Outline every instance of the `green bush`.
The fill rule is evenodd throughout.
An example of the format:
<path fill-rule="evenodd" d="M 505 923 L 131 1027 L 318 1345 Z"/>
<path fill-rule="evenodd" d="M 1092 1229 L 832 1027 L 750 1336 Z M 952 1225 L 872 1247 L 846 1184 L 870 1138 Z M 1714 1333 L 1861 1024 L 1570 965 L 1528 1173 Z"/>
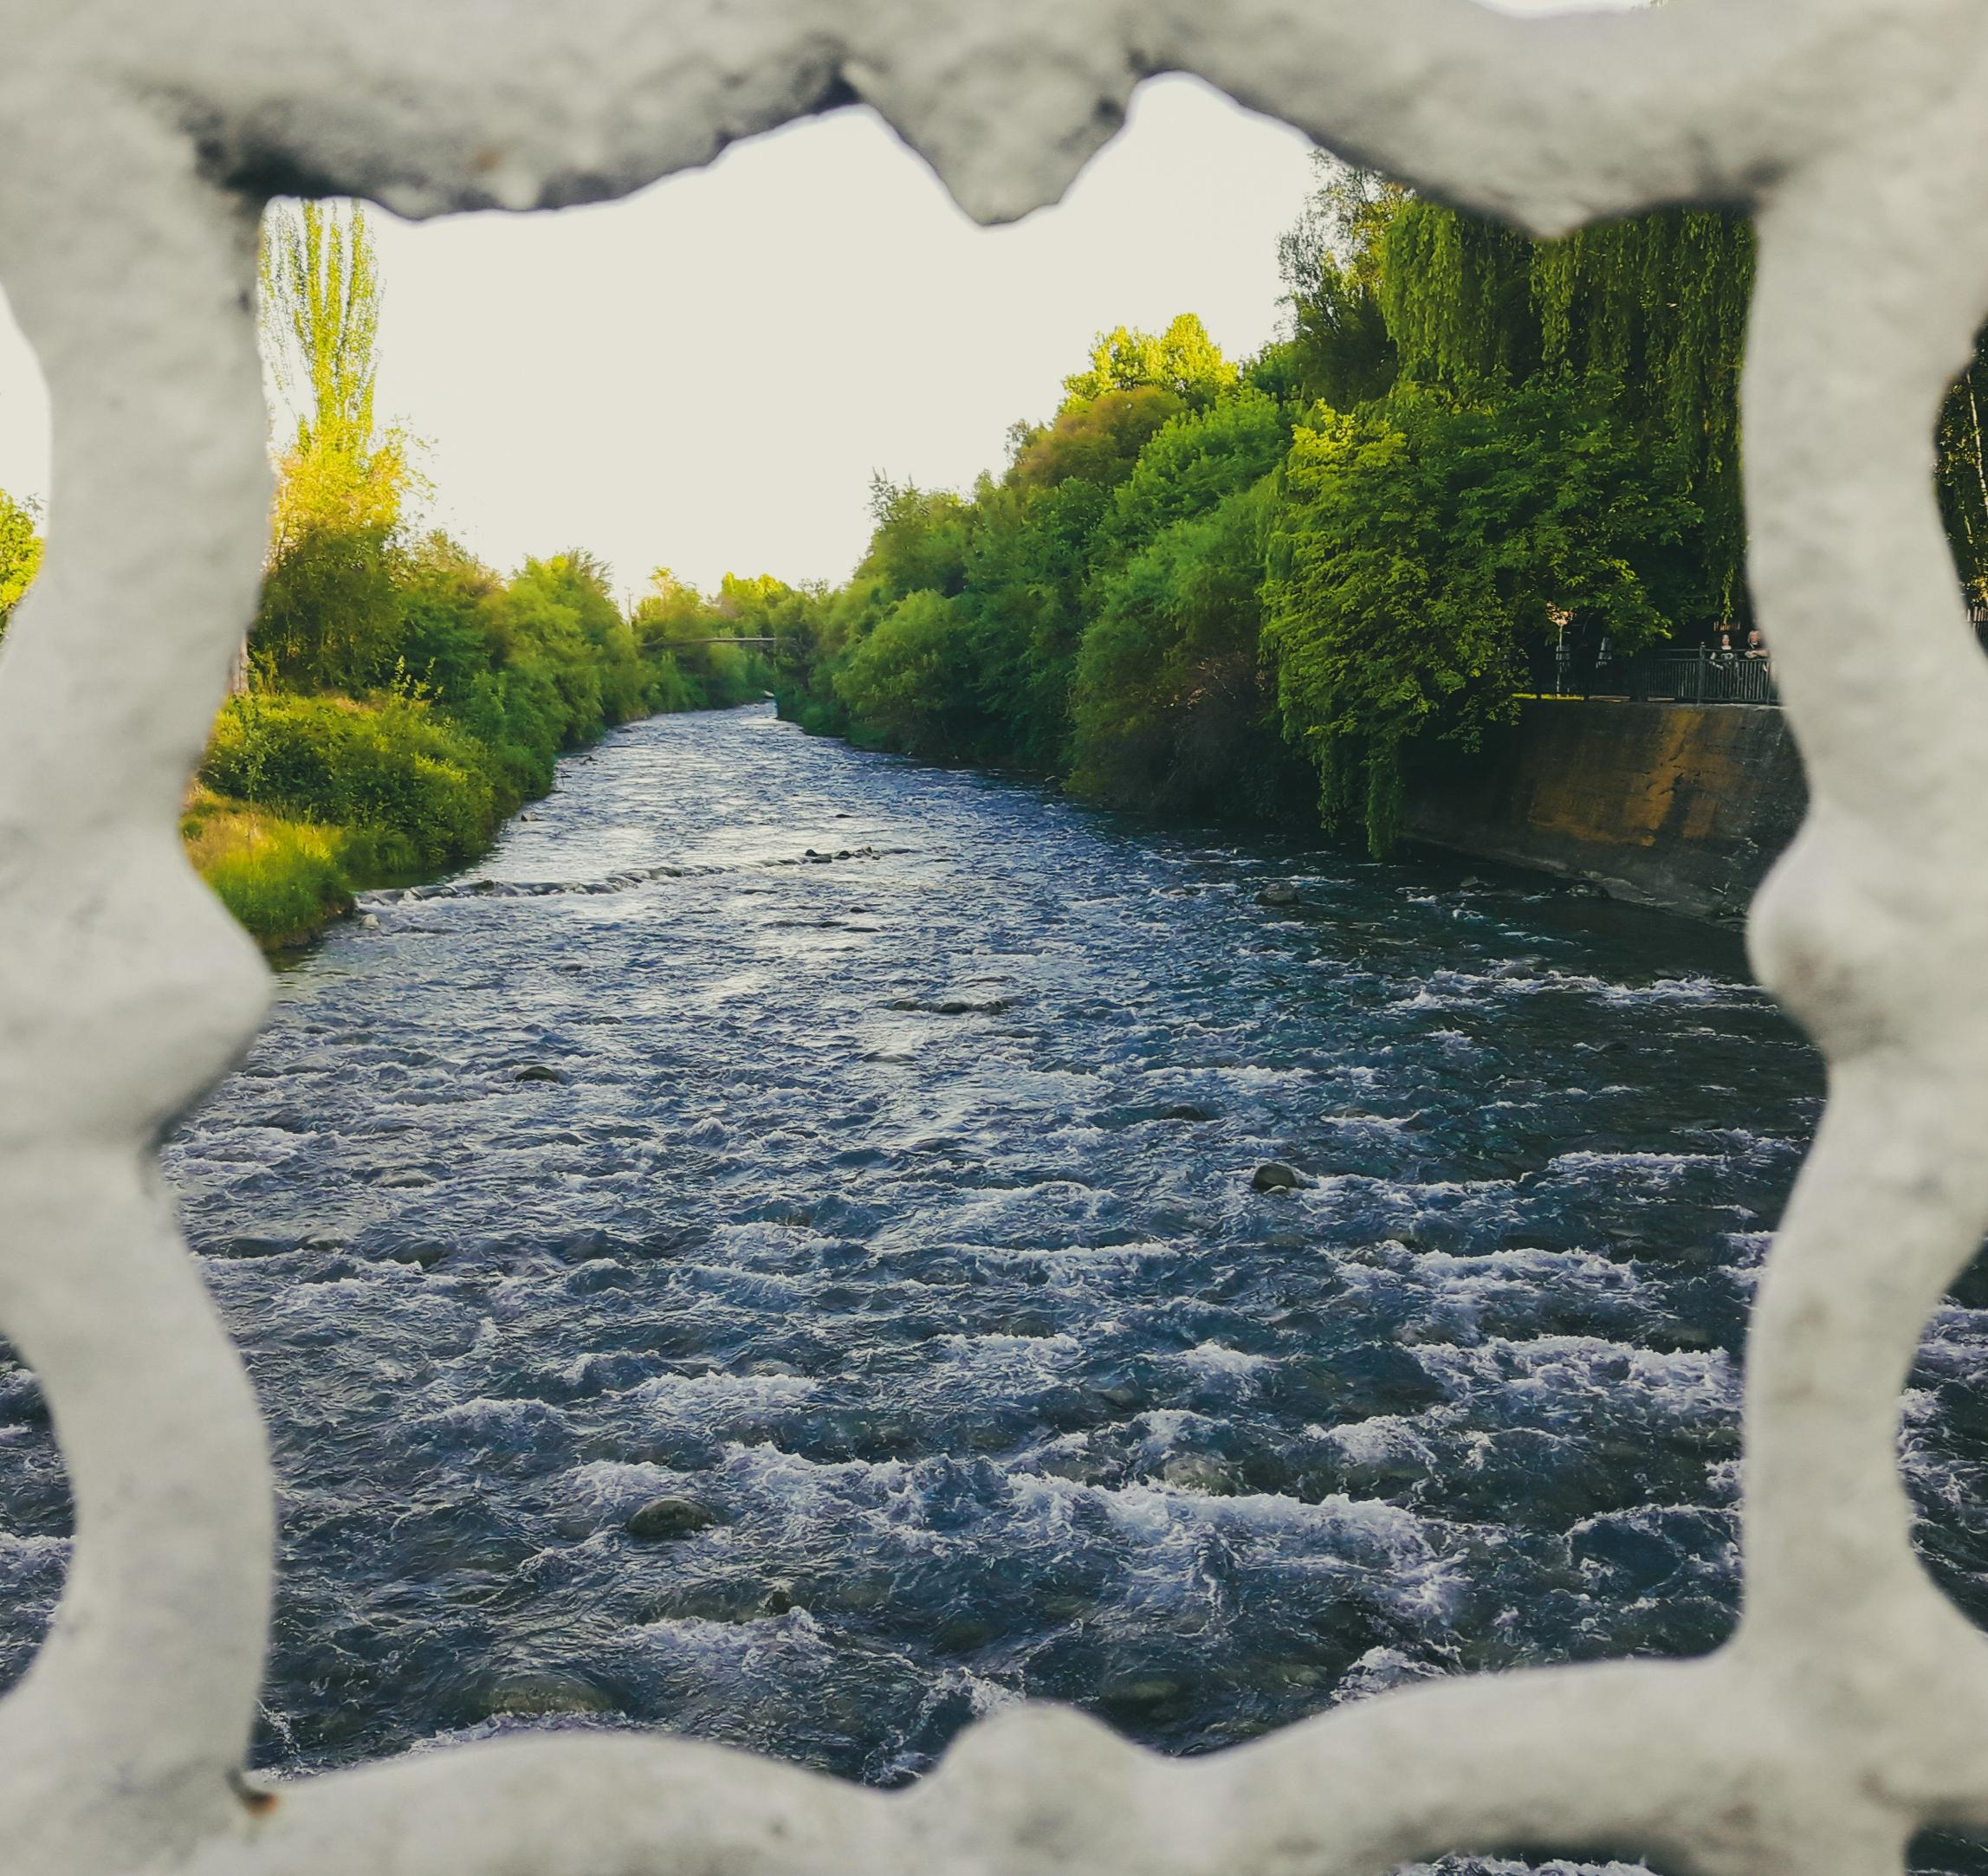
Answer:
<path fill-rule="evenodd" d="M 396 695 L 370 705 L 342 698 L 253 693 L 230 700 L 217 722 L 201 779 L 217 792 L 294 818 L 366 831 L 376 851 L 403 863 L 393 870 L 428 870 L 464 863 L 485 851 L 501 818 L 502 798 L 484 744 L 418 700 Z"/>
<path fill-rule="evenodd" d="M 1258 655 L 1263 522 L 1271 493 L 1266 486 L 1231 495 L 1212 512 L 1173 522 L 1098 587 L 1098 613 L 1083 638 L 1072 696 L 1074 792 L 1108 803 L 1221 818 L 1275 814 L 1287 801 L 1291 769 Z"/>
<path fill-rule="evenodd" d="M 43 546 L 36 525 L 40 513 L 36 502 L 18 503 L 0 489 L 0 635 L 3 635 L 11 611 L 34 581 L 39 569 Z"/>

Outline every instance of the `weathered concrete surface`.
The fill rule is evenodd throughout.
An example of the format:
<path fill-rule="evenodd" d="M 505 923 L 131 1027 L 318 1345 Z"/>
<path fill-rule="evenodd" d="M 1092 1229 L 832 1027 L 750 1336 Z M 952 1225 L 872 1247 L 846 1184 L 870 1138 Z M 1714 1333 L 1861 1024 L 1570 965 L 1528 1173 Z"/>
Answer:
<path fill-rule="evenodd" d="M 1987 1232 L 1988 670 L 1969 624 L 1928 473 L 1933 420 L 1988 312 L 1988 9 L 1978 0 L 1684 0 L 1615 15 L 1524 21 L 1455 0 L 0 0 L 0 281 L 48 376 L 56 421 L 49 557 L 0 653 L 0 1331 L 37 1376 L 60 1438 L 77 1514 L 64 1601 L 34 1666 L 0 1701 L 0 1860 L 31 1876 L 1374 1876 L 1450 1853 L 1537 1847 L 1648 1858 L 1681 1876 L 1897 1876 L 1921 1826 L 1988 1831 L 1988 1646 L 1916 1556 L 1898 1460 L 1899 1397 L 1926 1320 Z M 910 1792 L 880 1793 L 668 1734 L 533 1734 L 251 1789 L 244 1784 L 273 1585 L 273 1481 L 251 1389 L 167 1212 L 153 1157 L 164 1131 L 249 1041 L 269 993 L 258 959 L 185 865 L 179 807 L 256 598 L 271 490 L 254 323 L 255 214 L 276 192 L 360 193 L 409 215 L 605 199 L 710 158 L 735 139 L 858 96 L 874 106 L 981 220 L 1013 219 L 1056 197 L 1111 133 L 1141 76 L 1190 72 L 1335 151 L 1540 235 L 1687 201 L 1750 209 L 1759 239 L 1742 390 L 1750 587 L 1815 788 L 1810 815 L 1751 915 L 1755 969 L 1829 1058 L 1830 1103 L 1762 1273 L 1745 1353 L 1745 1608 L 1737 1635 L 1710 1656 L 1450 1676 L 1351 1702 L 1232 1751 L 1168 1762 L 1065 1710 L 1025 1704 L 979 1720 Z"/>
<path fill-rule="evenodd" d="M 1706 915 L 1740 912 L 1800 825 L 1807 801 L 1800 761 L 1779 709 L 1598 700 L 1525 704 L 1519 723 L 1479 761 L 1429 771 L 1411 786 L 1408 819 L 1414 838 L 1467 853 L 1596 882 L 1615 896 Z"/>

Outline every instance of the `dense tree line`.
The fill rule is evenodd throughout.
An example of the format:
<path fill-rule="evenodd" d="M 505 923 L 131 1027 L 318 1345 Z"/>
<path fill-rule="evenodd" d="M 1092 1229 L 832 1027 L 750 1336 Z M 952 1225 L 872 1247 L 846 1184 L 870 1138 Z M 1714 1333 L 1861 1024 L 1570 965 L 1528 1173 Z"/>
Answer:
<path fill-rule="evenodd" d="M 756 693 L 768 670 L 724 638 L 774 636 L 780 708 L 808 727 L 925 756 L 1052 773 L 1091 799 L 1197 815 L 1315 817 L 1384 852 L 1399 831 L 1405 776 L 1432 755 L 1465 758 L 1552 676 L 1556 643 L 1619 655 L 1746 621 L 1737 391 L 1754 259 L 1751 227 L 1737 215 L 1676 209 L 1539 243 L 1321 158 L 1318 191 L 1281 247 L 1292 315 L 1288 334 L 1246 361 L 1227 359 L 1191 314 L 1160 332 L 1104 333 L 1047 421 L 1014 426 L 1005 465 L 963 495 L 877 479 L 871 546 L 848 584 L 832 593 L 734 578 L 709 598 L 664 573 L 625 611 L 596 560 L 571 551 L 502 577 L 411 520 L 423 489 L 407 440 L 373 411 L 379 281 L 363 211 L 302 205 L 271 216 L 262 278 L 265 353 L 287 411 L 266 587 L 243 661 L 248 682 L 219 721 L 189 833 L 236 903 L 220 850 L 256 850 L 269 812 L 334 832 L 347 877 L 452 864 L 479 851 L 503 815 L 549 785 L 556 755 L 644 711 L 729 702 Z M 1939 495 L 1963 582 L 1988 601 L 1988 494 L 1979 356 L 1947 398 L 1935 440 Z M 37 514 L 0 495 L 0 628 L 38 565 Z"/>
<path fill-rule="evenodd" d="M 1746 622 L 1737 393 L 1754 256 L 1750 224 L 1717 210 L 1670 210 L 1540 243 L 1322 159 L 1318 193 L 1282 246 L 1292 316 L 1288 336 L 1240 365 L 1225 359 L 1191 316 L 1161 333 L 1104 335 L 1048 424 L 1016 426 L 1007 466 L 963 496 L 878 482 L 871 547 L 849 584 L 782 628 L 781 707 L 805 724 L 941 760 L 995 762 L 1059 775 L 1092 799 L 1199 814 L 1311 813 L 1383 853 L 1399 831 L 1406 769 L 1445 748 L 1465 758 L 1550 678 L 1559 640 L 1616 655 Z M 1957 387 L 1940 424 L 1940 488 L 1963 579 L 1978 592 L 1988 576 L 1988 479 L 1983 467 L 1975 368 Z"/>
<path fill-rule="evenodd" d="M 582 550 L 532 560 L 507 578 L 415 520 L 424 489 L 408 438 L 375 415 L 380 284 L 367 215 L 360 206 L 277 204 L 265 221 L 260 282 L 261 339 L 277 416 L 271 444 L 279 478 L 263 589 L 232 695 L 221 712 L 183 826 L 193 860 L 249 928 L 269 939 L 297 935 L 321 923 L 360 884 L 457 865 L 483 851 L 505 817 L 551 786 L 556 758 L 631 719 L 657 711 L 724 706 L 762 695 L 772 674 L 765 658 L 729 639 L 767 637 L 802 598 L 775 581 L 731 577 L 709 598 L 661 570 L 631 607 L 617 602 L 605 566 Z M 38 511 L 0 495 L 0 631 L 40 565 Z"/>

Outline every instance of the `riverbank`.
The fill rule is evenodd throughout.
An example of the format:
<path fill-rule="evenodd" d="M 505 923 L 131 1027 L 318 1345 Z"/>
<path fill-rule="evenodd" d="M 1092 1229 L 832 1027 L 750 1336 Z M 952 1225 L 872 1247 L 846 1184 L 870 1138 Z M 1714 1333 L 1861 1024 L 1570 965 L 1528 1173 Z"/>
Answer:
<path fill-rule="evenodd" d="M 194 868 L 243 927 L 269 951 L 301 946 L 353 909 L 354 893 L 370 881 L 355 878 L 343 860 L 350 831 L 282 818 L 197 787 L 189 797 L 181 821 L 181 838 Z"/>
<path fill-rule="evenodd" d="M 499 741 L 417 693 L 398 692 L 371 699 L 253 691 L 230 700 L 220 715 L 199 779 L 183 811 L 181 833 L 191 862 L 234 916 L 269 952 L 299 948 L 349 913 L 361 890 L 431 879 L 482 858 L 517 811 L 548 792 L 554 780 L 551 755 L 586 748 L 612 728 L 649 715 L 732 708 L 763 692 L 764 662 L 734 652 L 724 668 L 687 676 L 665 657 L 638 695 L 651 708 L 611 717 L 599 714 L 543 758 Z"/>
<path fill-rule="evenodd" d="M 1800 825 L 1808 799 L 1799 756 L 1778 708 L 1596 699 L 1527 702 L 1515 723 L 1490 734 L 1472 758 L 1428 763 L 1410 776 L 1404 812 L 1405 831 L 1417 843 L 1595 885 L 1612 897 L 1709 919 L 1737 919 Z"/>
<path fill-rule="evenodd" d="M 1411 767 L 1404 786 L 1402 821 L 1407 848 L 1443 851 L 1567 883 L 1603 896 L 1700 920 L 1726 922 L 1743 917 L 1753 893 L 1799 827 L 1807 803 L 1800 759 L 1777 708 L 1572 699 L 1524 703 L 1518 721 L 1491 734 L 1468 756 L 1448 753 Z M 1221 812 L 1156 817 L 1159 822 L 1346 845 L 1320 827 L 1315 806 L 1288 786 L 1271 800 L 1239 792 Z M 812 722 L 790 695 L 780 699 L 781 715 L 808 732 L 867 747 L 861 734 Z M 1052 773 L 1026 777 L 1039 785 L 1071 786 Z M 997 776 L 1020 773 L 976 762 L 975 772 Z M 1156 814 L 1144 801 L 1131 812 Z"/>

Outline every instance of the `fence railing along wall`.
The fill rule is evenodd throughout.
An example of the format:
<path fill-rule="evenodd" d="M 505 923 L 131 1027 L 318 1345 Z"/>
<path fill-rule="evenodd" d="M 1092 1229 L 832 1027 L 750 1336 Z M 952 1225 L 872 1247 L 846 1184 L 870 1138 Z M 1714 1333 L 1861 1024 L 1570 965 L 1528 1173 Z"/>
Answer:
<path fill-rule="evenodd" d="M 1700 1872 L 1885 1873 L 1923 1823 L 1988 1829 L 1988 1646 L 1920 1569 L 1894 1460 L 1898 1396 L 1924 1318 L 1988 1227 L 1988 1009 L 1979 969 L 1988 914 L 1988 679 L 1947 560 L 1930 478 L 1934 411 L 1988 309 L 1988 12 L 1975 0 L 1681 0 L 1639 14 L 1520 22 L 1454 0 L 567 0 L 555 8 L 453 0 L 0 0 L 0 276 L 50 380 L 56 451 L 49 560 L 0 659 L 0 1324 L 42 1382 L 70 1472 L 77 1523 L 67 1594 L 44 1649 L 0 1708 L 0 1857 L 12 1871 L 631 1876 L 636 1872 L 1377 1873 L 1421 1854 L 1514 1845 L 1621 1848 Z M 267 974 L 180 857 L 177 810 L 255 599 L 270 488 L 252 309 L 256 213 L 273 192 L 353 192 L 411 215 L 609 198 L 710 158 L 729 140 L 858 97 L 874 104 L 982 222 L 1051 202 L 1114 129 L 1142 76 L 1188 70 L 1349 155 L 1545 235 L 1661 203 L 1737 201 L 1757 211 L 1760 261 L 1744 391 L 1753 597 L 1812 783 L 1810 819 L 1754 910 L 1757 968 L 1829 1057 L 1831 1103 L 1765 1271 L 1746 1361 L 1744 1618 L 1718 1653 L 1453 1680 L 1387 1694 L 1201 1762 L 1162 1762 L 1071 1712 L 1024 1706 L 981 1723 L 908 1795 L 875 1795 L 753 1757 L 664 1737 L 551 1737 L 434 1753 L 256 1793 L 243 1779 L 271 1594 L 271 1474 L 250 1390 L 184 1249 L 152 1163 L 153 1142 L 245 1046 L 268 1001 Z"/>
<path fill-rule="evenodd" d="M 1716 654 L 1702 648 L 1693 651 L 1647 653 L 1601 663 L 1578 673 L 1572 688 L 1582 696 L 1683 702 L 1778 705 L 1780 698 L 1772 661 L 1765 657 Z"/>

